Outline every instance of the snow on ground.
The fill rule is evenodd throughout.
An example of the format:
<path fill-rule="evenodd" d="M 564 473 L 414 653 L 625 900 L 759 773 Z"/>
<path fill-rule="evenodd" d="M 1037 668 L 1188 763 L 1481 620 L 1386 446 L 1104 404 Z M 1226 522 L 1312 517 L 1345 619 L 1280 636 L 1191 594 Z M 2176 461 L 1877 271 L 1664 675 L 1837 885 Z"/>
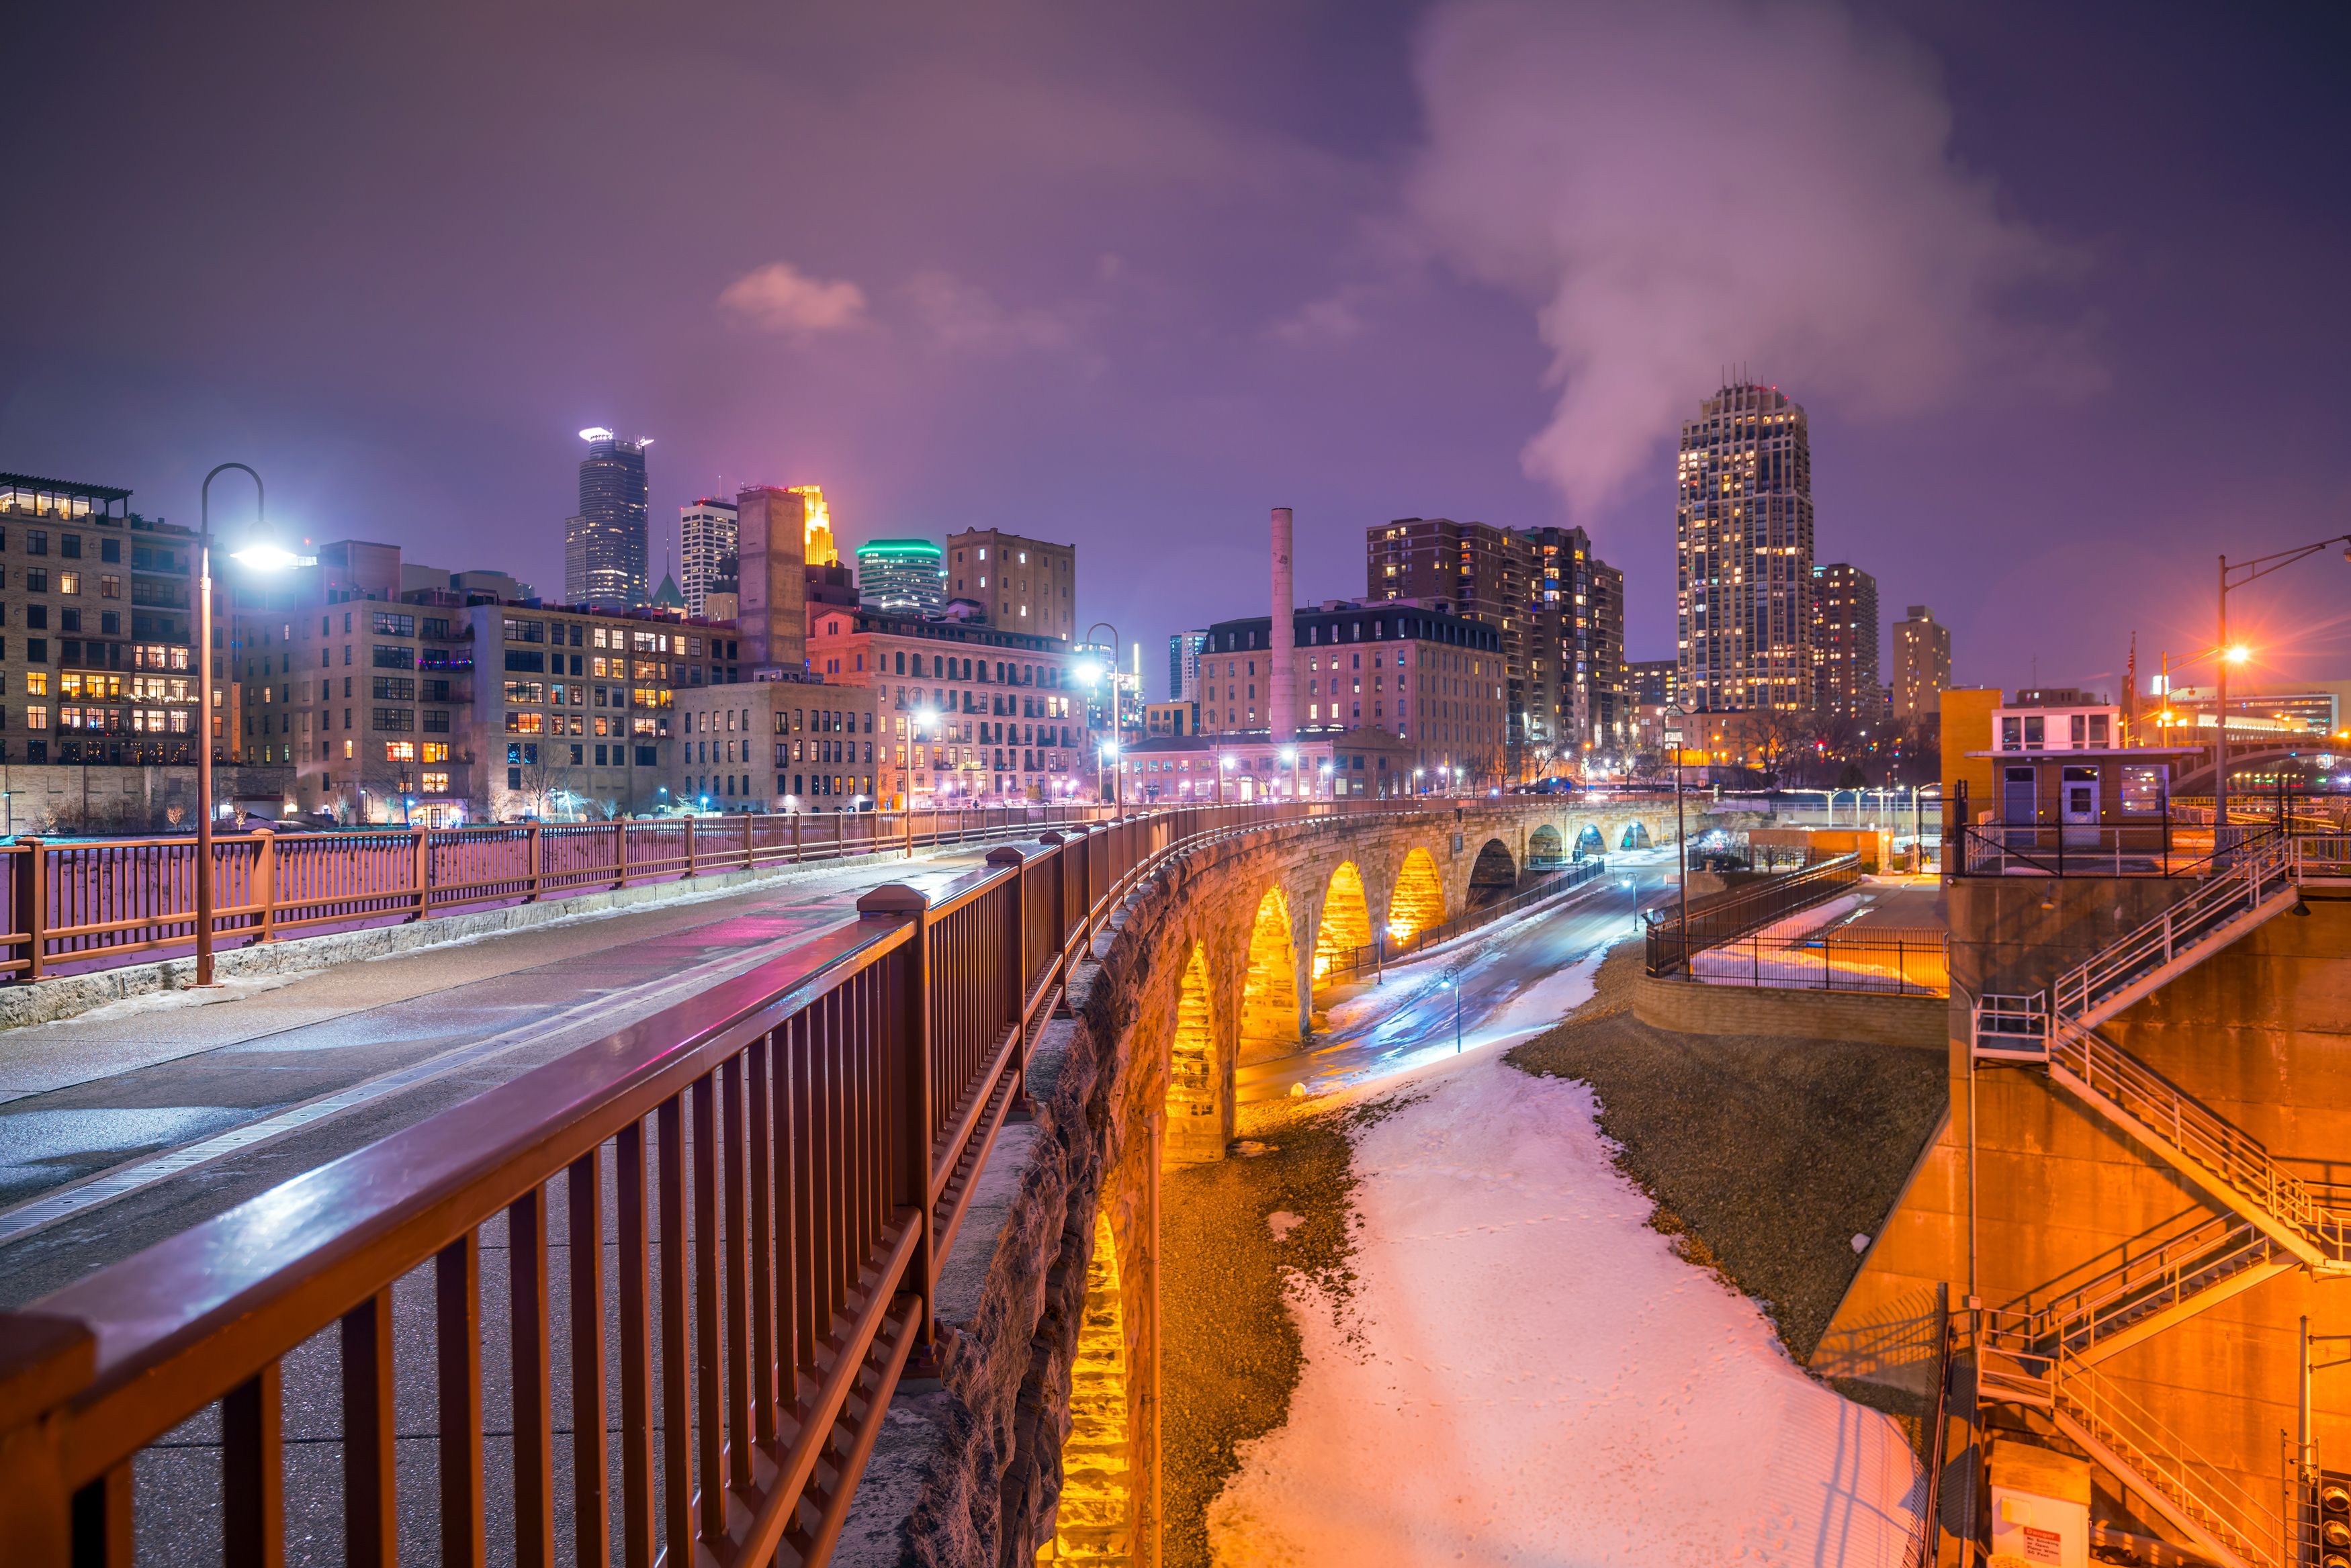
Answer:
<path fill-rule="evenodd" d="M 1786 916 L 1722 947 L 1702 950 L 1691 957 L 1693 977 L 1707 982 L 1802 989 L 1823 988 L 1832 967 L 1841 978 L 1835 989 L 1893 992 L 1907 988 L 1925 992 L 1948 990 L 1948 975 L 1941 950 L 1922 945 L 1902 953 L 1875 949 L 1836 948 L 1806 940 L 1867 909 L 1876 901 L 1870 896 L 1848 894 Z M 1885 938 L 1886 930 L 1856 925 L 1853 934 L 1865 938 Z"/>
<path fill-rule="evenodd" d="M 1403 1107 L 1355 1134 L 1357 1242 L 1353 1298 L 1341 1304 L 1309 1282 L 1292 1282 L 1306 1363 L 1286 1426 L 1243 1447 L 1240 1469 L 1209 1512 L 1213 1557 L 1226 1568 L 1418 1568 L 1424 1564 L 1841 1564 L 1899 1561 L 1921 1486 L 1918 1467 L 1896 1424 L 1815 1384 L 1791 1364 L 1758 1305 L 1679 1258 L 1646 1222 L 1652 1205 L 1614 1167 L 1585 1085 L 1523 1074 L 1500 1059 L 1507 1044 L 1554 1022 L 1592 986 L 1593 966 L 1578 964 L 1516 998 L 1458 1058 L 1445 1049 L 1346 1098 L 1396 1098 Z"/>

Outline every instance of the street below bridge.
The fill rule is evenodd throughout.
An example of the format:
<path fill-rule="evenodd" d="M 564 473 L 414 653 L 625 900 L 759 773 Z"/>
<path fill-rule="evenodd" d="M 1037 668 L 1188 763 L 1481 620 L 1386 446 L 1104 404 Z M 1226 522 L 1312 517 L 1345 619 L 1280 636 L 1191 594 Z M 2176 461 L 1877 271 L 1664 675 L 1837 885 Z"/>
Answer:
<path fill-rule="evenodd" d="M 987 845 L 802 872 L 755 888 L 573 919 L 360 963 L 225 985 L 211 994 L 175 991 L 115 1003 L 72 1019 L 0 1033 L 0 1311 L 13 1309 L 259 1192 L 598 1039 L 852 915 L 858 896 L 886 881 L 933 889 L 980 866 Z"/>

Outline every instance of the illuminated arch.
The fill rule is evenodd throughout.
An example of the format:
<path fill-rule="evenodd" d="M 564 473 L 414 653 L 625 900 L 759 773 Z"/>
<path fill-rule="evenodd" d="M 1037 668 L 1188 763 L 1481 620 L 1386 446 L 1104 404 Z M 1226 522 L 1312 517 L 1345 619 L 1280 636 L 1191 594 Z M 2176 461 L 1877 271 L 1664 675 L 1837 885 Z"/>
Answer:
<path fill-rule="evenodd" d="M 1467 905 L 1470 909 L 1476 909 L 1508 897 L 1516 888 L 1517 867 L 1507 846 L 1499 838 L 1491 838 L 1482 846 L 1472 867 Z"/>
<path fill-rule="evenodd" d="M 1530 835 L 1527 846 L 1528 869 L 1532 870 L 1551 870 L 1559 868 L 1564 862 L 1563 840 L 1559 831 L 1546 823 L 1537 826 Z"/>
<path fill-rule="evenodd" d="M 1039 1549 L 1037 1563 L 1123 1563 L 1133 1551 L 1133 1490 L 1129 1368 L 1116 1244 L 1106 1213 L 1097 1210 L 1075 1360 L 1071 1369 L 1071 1424 L 1062 1456 L 1062 1481 L 1053 1537 Z"/>
<path fill-rule="evenodd" d="M 1239 1054 L 1243 1062 L 1286 1054 L 1299 1040 L 1299 1013 L 1295 952 L 1287 902 L 1278 888 L 1264 894 L 1252 923 L 1243 989 Z"/>
<path fill-rule="evenodd" d="M 1433 857 L 1426 848 L 1414 848 L 1406 856 L 1389 904 L 1387 933 L 1392 944 L 1406 945 L 1416 940 L 1422 932 L 1442 923 L 1446 917 L 1443 886 Z"/>
<path fill-rule="evenodd" d="M 1587 822 L 1579 834 L 1575 843 L 1573 854 L 1576 858 L 1582 858 L 1590 854 L 1604 854 L 1606 846 L 1604 833 L 1596 822 Z"/>
<path fill-rule="evenodd" d="M 1626 826 L 1619 847 L 1627 850 L 1650 847 L 1652 843 L 1646 825 L 1635 819 Z"/>
<path fill-rule="evenodd" d="M 1183 975 L 1170 1056 L 1164 1164 L 1174 1165 L 1209 1161 L 1221 1158 L 1226 1140 L 1212 1020 L 1210 985 L 1205 950 L 1196 943 Z"/>
<path fill-rule="evenodd" d="M 1370 914 L 1361 873 L 1353 862 L 1343 862 L 1332 873 L 1326 887 L 1312 963 L 1312 981 L 1320 986 L 1333 971 L 1348 963 L 1356 950 L 1371 942 Z"/>

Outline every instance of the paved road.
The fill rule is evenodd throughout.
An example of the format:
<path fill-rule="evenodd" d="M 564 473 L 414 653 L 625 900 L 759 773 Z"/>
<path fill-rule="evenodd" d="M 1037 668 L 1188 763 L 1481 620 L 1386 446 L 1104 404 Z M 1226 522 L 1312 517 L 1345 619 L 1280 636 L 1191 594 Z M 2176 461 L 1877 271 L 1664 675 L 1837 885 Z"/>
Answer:
<path fill-rule="evenodd" d="M 1444 971 L 1458 968 L 1461 1031 L 1469 1036 L 1531 988 L 1635 930 L 1635 900 L 1644 909 L 1671 899 L 1674 881 L 1670 849 L 1612 854 L 1609 875 L 1534 913 L 1501 922 L 1490 931 L 1472 933 L 1431 956 L 1389 972 L 1379 985 L 1339 992 L 1332 1031 L 1292 1054 L 1241 1064 L 1236 1089 L 1243 1104 L 1282 1096 L 1301 1082 L 1312 1093 L 1395 1070 L 1421 1051 L 1453 1042 L 1457 1000 Z"/>
<path fill-rule="evenodd" d="M 75 1019 L 0 1033 L 0 1306 L 13 1308 L 281 1181 L 580 1046 L 851 914 L 858 894 L 883 881 L 944 884 L 982 862 L 985 845 L 876 866 L 818 868 L 765 888 L 559 924 L 307 975 L 227 986 L 209 1003 L 186 992 L 120 1002 Z"/>

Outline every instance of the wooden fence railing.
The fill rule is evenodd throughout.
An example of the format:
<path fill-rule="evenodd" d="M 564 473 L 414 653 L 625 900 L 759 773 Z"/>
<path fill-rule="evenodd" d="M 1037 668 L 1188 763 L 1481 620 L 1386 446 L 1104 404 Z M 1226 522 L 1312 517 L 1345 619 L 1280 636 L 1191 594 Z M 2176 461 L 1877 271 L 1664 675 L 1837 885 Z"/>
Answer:
<path fill-rule="evenodd" d="M 1069 974 L 1132 888 L 1171 857 L 1249 835 L 1303 835 L 1416 807 L 1371 802 L 1180 808 L 1050 831 L 930 895 L 899 884 L 874 888 L 852 919 L 693 998 L 272 1189 L 0 1320 L 0 1532 L 12 1564 L 131 1563 L 141 1526 L 132 1471 L 141 1449 L 217 1405 L 220 1539 L 230 1568 L 284 1562 L 288 1509 L 284 1362 L 316 1335 L 340 1345 L 340 1501 L 302 1468 L 305 1529 L 340 1507 L 346 1563 L 393 1563 L 403 1513 L 395 1488 L 395 1356 L 434 1392 L 432 1430 L 406 1446 L 402 1464 L 430 1463 L 431 1484 L 404 1497 L 411 1523 L 426 1510 L 444 1564 L 483 1564 L 494 1523 L 517 1563 L 722 1563 L 826 1560 L 901 1372 L 929 1345 L 939 1266 Z M 432 1302 L 429 1350 L 394 1334 L 394 1285 L 413 1273 Z M 506 1280 L 484 1281 L 485 1239 Z"/>

